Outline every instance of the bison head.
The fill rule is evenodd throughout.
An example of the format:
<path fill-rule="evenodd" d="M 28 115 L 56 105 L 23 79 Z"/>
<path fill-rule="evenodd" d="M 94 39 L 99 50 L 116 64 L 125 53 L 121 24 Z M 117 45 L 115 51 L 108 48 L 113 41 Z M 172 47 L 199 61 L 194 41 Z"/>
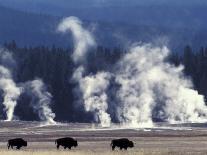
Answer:
<path fill-rule="evenodd" d="M 130 148 L 134 147 L 134 143 L 131 141 L 129 141 L 129 147 L 132 147 Z"/>

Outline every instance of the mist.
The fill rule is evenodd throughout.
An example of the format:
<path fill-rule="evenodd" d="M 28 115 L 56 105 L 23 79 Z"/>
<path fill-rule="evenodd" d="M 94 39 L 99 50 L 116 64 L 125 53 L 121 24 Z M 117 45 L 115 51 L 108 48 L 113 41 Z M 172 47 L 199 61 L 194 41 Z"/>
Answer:
<path fill-rule="evenodd" d="M 25 93 L 29 96 L 31 97 L 31 101 L 30 106 L 32 106 L 33 110 L 37 113 L 41 121 L 42 121 L 48 124 L 55 124 L 56 122 L 54 121 L 55 115 L 55 113 L 53 113 L 51 107 L 50 107 L 52 103 L 52 97 L 51 93 L 48 92 L 45 85 L 41 79 L 36 79 L 32 81 L 29 81 L 23 84 L 24 92 Z"/>
<path fill-rule="evenodd" d="M 73 74 L 72 80 L 77 84 L 77 87 L 75 93 L 76 96 L 81 96 L 81 100 L 79 102 L 83 103 L 84 107 L 87 112 L 93 112 L 94 116 L 94 120 L 99 123 L 103 127 L 109 127 L 111 123 L 111 119 L 110 116 L 107 112 L 108 107 L 106 90 L 109 84 L 110 74 L 105 72 L 99 72 L 93 75 L 89 73 L 87 73 L 87 65 L 86 67 L 87 61 L 87 55 L 90 49 L 96 47 L 96 43 L 94 38 L 93 36 L 88 30 L 84 29 L 82 23 L 78 18 L 74 17 L 70 17 L 63 19 L 63 21 L 59 24 L 58 29 L 60 32 L 64 32 L 64 33 L 68 31 L 72 33 L 73 38 L 74 42 L 74 51 L 72 55 L 72 59 L 74 63 L 74 64 L 78 65 Z"/>
<path fill-rule="evenodd" d="M 84 29 L 81 21 L 75 17 L 68 17 L 63 20 L 58 27 L 58 30 L 62 32 L 71 32 L 74 42 L 74 51 L 71 58 L 76 66 L 71 80 L 77 84 L 75 95 L 82 98 L 78 102 L 84 105 L 85 111 L 93 113 L 95 121 L 100 123 L 102 127 L 109 127 L 112 119 L 108 110 L 109 104 L 114 104 L 107 96 L 109 86 L 111 86 L 111 78 L 113 77 L 116 83 L 119 87 L 115 94 L 117 101 L 115 108 L 116 113 L 115 116 L 122 125 L 130 127 L 154 127 L 154 119 L 155 119 L 170 123 L 203 122 L 207 122 L 207 108 L 205 105 L 204 96 L 199 94 L 194 88 L 192 80 L 184 75 L 184 66 L 182 65 L 177 67 L 167 62 L 170 51 L 165 45 L 161 47 L 150 44 L 143 44 L 133 45 L 125 55 L 119 61 L 114 67 L 113 72 L 101 70 L 94 74 L 87 72 L 87 54 L 96 44 L 94 37 L 88 30 Z"/>
<path fill-rule="evenodd" d="M 106 92 L 108 87 L 110 83 L 109 82 L 110 78 L 110 74 L 106 72 L 100 72 L 95 75 L 83 77 L 80 81 L 80 89 L 83 94 L 83 97 L 86 111 L 91 111 L 95 112 L 95 118 L 96 122 L 100 122 L 101 126 L 104 127 L 109 127 L 111 123 L 111 119 L 109 114 L 106 112 L 108 108 L 108 104 L 107 102 L 108 98 Z"/>
<path fill-rule="evenodd" d="M 0 49 L 0 63 L 1 61 L 0 68 L 0 88 L 3 92 L 3 100 L 4 110 L 6 113 L 6 119 L 7 121 L 11 121 L 13 118 L 14 114 L 14 110 L 17 104 L 17 101 L 21 93 L 21 89 L 18 87 L 13 79 L 11 69 L 9 68 L 10 66 L 11 68 L 15 61 L 14 60 L 11 53 L 8 51 L 4 49 Z"/>
<path fill-rule="evenodd" d="M 72 55 L 72 60 L 73 58 L 74 63 L 79 63 L 81 64 L 86 60 L 86 56 L 89 49 L 97 45 L 94 38 L 91 33 L 82 27 L 82 22 L 76 17 L 70 17 L 63 19 L 63 20 L 59 25 L 57 30 L 64 33 L 68 31 L 72 33 L 73 38 L 74 42 L 74 51 Z"/>
<path fill-rule="evenodd" d="M 117 113 L 119 121 L 123 124 L 134 127 L 153 127 L 153 118 L 157 118 L 160 120 L 170 123 L 178 123 L 207 122 L 207 108 L 204 101 L 204 96 L 199 94 L 195 89 L 190 79 L 185 76 L 183 72 L 184 67 L 181 65 L 177 67 L 167 62 L 167 58 L 170 52 L 168 48 L 164 46 L 162 47 L 155 47 L 150 44 L 141 45 L 133 46 L 125 56 L 119 61 L 116 74 L 116 82 L 121 86 L 117 93 L 117 97 L 120 102 L 117 109 Z"/>

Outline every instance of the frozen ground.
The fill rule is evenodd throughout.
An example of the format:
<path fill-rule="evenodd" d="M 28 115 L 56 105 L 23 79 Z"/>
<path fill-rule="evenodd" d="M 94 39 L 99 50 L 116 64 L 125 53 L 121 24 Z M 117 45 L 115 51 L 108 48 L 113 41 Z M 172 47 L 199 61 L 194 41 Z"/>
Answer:
<path fill-rule="evenodd" d="M 207 154 L 207 129 L 204 124 L 197 124 L 171 125 L 158 124 L 159 127 L 144 129 L 131 129 L 121 128 L 116 125 L 113 129 L 101 128 L 91 124 L 70 124 L 48 125 L 43 125 L 37 122 L 24 122 L 20 121 L 12 122 L 5 122 L 1 121 L 0 124 L 0 151 L 7 151 L 7 140 L 11 138 L 21 137 L 28 141 L 28 147 L 22 150 L 31 152 L 36 151 L 52 151 L 56 152 L 56 149 L 54 141 L 55 139 L 68 136 L 73 137 L 78 140 L 79 144 L 78 148 L 72 150 L 73 153 L 84 152 L 83 154 L 89 152 L 93 152 L 91 154 L 103 154 L 103 152 L 111 152 L 110 143 L 111 139 L 118 138 L 126 137 L 135 142 L 135 148 L 129 150 L 128 153 L 131 154 L 140 154 L 140 152 L 147 152 L 151 154 Z M 114 153 L 124 153 L 124 151 L 115 150 L 117 151 Z"/>

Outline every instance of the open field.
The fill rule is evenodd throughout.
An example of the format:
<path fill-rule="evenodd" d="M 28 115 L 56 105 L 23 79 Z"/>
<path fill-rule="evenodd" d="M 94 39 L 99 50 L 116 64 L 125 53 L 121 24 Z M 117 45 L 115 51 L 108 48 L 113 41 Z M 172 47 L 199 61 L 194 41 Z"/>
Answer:
<path fill-rule="evenodd" d="M 7 152 L 9 151 L 4 151 L 0 152 L 1 155 L 58 155 L 70 155 L 68 154 L 77 155 L 97 155 L 95 154 L 102 155 L 164 155 L 168 154 L 173 155 L 183 155 L 187 154 L 190 155 L 194 155 L 194 153 L 192 151 L 191 153 L 187 152 L 177 152 L 159 151 L 152 152 L 150 151 L 142 151 L 136 152 L 132 151 L 122 152 L 119 151 L 113 152 L 106 151 L 102 152 L 96 152 L 90 151 L 86 152 L 76 151 L 78 152 L 73 151 L 67 152 L 69 151 L 61 151 L 63 152 L 57 151 L 32 151 L 28 152 L 24 151 L 18 151 L 20 152 L 13 151 Z M 204 153 L 197 153 L 195 154 L 200 154 L 202 155 Z"/>
<path fill-rule="evenodd" d="M 167 128 L 161 127 L 150 129 L 127 129 L 121 128 L 111 129 L 95 128 L 90 124 L 67 124 L 51 126 L 42 126 L 36 122 L 0 122 L 0 155 L 57 155 L 55 154 L 62 155 L 70 154 L 79 155 L 93 155 L 97 154 L 104 155 L 117 155 L 121 154 L 128 155 L 163 155 L 168 154 L 172 155 L 176 154 L 180 155 L 185 154 L 207 154 L 207 131 L 205 127 L 198 126 L 192 127 L 173 127 Z M 110 145 L 110 141 L 115 138 L 121 138 L 126 137 L 135 142 L 135 148 L 130 149 L 127 151 L 121 151 L 117 149 L 115 151 L 111 151 Z M 56 148 L 54 140 L 58 138 L 65 137 L 67 136 L 73 137 L 79 141 L 79 146 L 70 150 L 65 150 L 61 148 L 59 151 Z M 23 138 L 28 141 L 28 147 L 24 148 L 20 151 L 12 150 L 7 150 L 7 140 L 11 138 L 16 138 L 18 137 Z"/>

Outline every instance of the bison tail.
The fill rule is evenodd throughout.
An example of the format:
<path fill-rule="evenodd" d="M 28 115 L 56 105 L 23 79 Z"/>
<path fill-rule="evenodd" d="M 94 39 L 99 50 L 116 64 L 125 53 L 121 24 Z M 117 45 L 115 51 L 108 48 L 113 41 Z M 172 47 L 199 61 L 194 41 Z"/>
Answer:
<path fill-rule="evenodd" d="M 57 142 L 57 140 L 55 140 L 55 145 Z"/>

